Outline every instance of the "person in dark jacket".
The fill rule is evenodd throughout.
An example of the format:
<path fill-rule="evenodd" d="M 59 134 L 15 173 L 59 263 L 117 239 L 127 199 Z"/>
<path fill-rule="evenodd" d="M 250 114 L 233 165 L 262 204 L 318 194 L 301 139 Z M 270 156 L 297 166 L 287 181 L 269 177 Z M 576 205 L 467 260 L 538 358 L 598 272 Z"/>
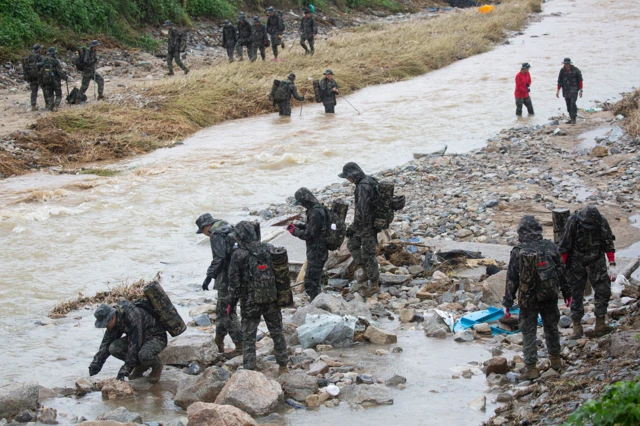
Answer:
<path fill-rule="evenodd" d="M 378 193 L 378 182 L 373 177 L 366 175 L 360 167 L 354 162 L 349 162 L 343 166 L 343 171 L 339 176 L 356 185 L 355 192 L 355 212 L 353 222 L 347 229 L 346 234 L 348 241 L 347 245 L 355 266 L 364 269 L 359 283 L 365 283 L 369 280 L 369 287 L 363 290 L 363 295 L 369 297 L 379 293 L 379 268 L 377 260 L 377 232 L 374 227 L 374 221 L 375 205 Z"/>
<path fill-rule="evenodd" d="M 232 358 L 242 354 L 243 339 L 239 321 L 236 312 L 236 306 L 232 304 L 230 312 L 225 312 L 229 302 L 229 265 L 232 254 L 236 247 L 235 231 L 233 226 L 222 220 L 214 218 L 207 213 L 200 216 L 196 221 L 198 229 L 197 233 L 209 236 L 213 258 L 201 288 L 205 291 L 209 290 L 209 285 L 212 279 L 215 280 L 214 287 L 217 291 L 216 316 L 216 333 L 215 340 L 219 353 L 224 354 L 224 339 L 228 333 L 235 344 L 235 350 L 225 356 Z"/>
<path fill-rule="evenodd" d="M 106 328 L 100 347 L 89 367 L 89 375 L 93 376 L 99 373 L 109 356 L 113 356 L 125 362 L 117 374 L 117 380 L 123 380 L 126 376 L 130 379 L 141 377 L 146 370 L 152 369 L 148 379 L 152 384 L 158 382 L 163 368 L 163 364 L 159 356 L 160 352 L 167 346 L 167 333 L 161 323 L 148 311 L 140 307 L 135 306 L 126 300 L 123 300 L 114 306 L 103 304 L 98 307 L 94 314 L 96 319 L 95 326 L 99 328 Z"/>
<path fill-rule="evenodd" d="M 284 86 L 285 94 L 285 100 L 278 102 L 279 112 L 279 116 L 291 116 L 291 97 L 292 97 L 299 101 L 303 102 L 305 99 L 305 97 L 299 95 L 296 87 L 294 82 L 296 77 L 295 74 L 292 73 L 288 75 L 287 80 L 283 80 L 280 84 Z"/>
<path fill-rule="evenodd" d="M 176 64 L 184 71 L 185 75 L 188 74 L 189 70 L 181 61 L 181 48 L 183 33 L 176 29 L 171 21 L 168 20 L 163 23 L 164 28 L 168 30 L 168 48 L 167 55 L 168 75 L 174 75 L 173 68 L 173 60 L 175 59 Z"/>
<path fill-rule="evenodd" d="M 333 72 L 328 68 L 324 74 L 326 76 L 319 82 L 321 93 L 321 98 L 325 109 L 325 113 L 335 113 L 336 95 L 339 94 L 338 86 L 333 77 Z"/>
<path fill-rule="evenodd" d="M 238 40 L 236 44 L 236 52 L 238 56 L 240 61 L 243 61 L 243 47 L 246 47 L 248 56 L 250 60 L 255 60 L 255 52 L 253 48 L 253 40 L 254 38 L 253 27 L 249 21 L 248 21 L 243 12 L 242 11 L 239 15 L 237 27 L 238 36 Z"/>
<path fill-rule="evenodd" d="M 583 297 L 587 278 L 594 289 L 594 296 L 596 323 L 593 334 L 597 337 L 610 333 L 611 329 L 605 322 L 605 318 L 611 294 L 611 280 L 608 274 L 607 259 L 611 265 L 615 265 L 615 238 L 607 220 L 598 210 L 595 206 L 587 206 L 570 216 L 565 226 L 564 232 L 559 244 L 559 249 L 563 261 L 567 266 L 567 275 L 572 292 L 571 315 L 574 333 L 570 338 L 577 339 L 582 337 L 584 333 L 581 321 L 584 315 Z"/>
<path fill-rule="evenodd" d="M 252 61 L 256 61 L 258 50 L 260 53 L 260 55 L 263 61 L 266 59 L 266 48 L 269 42 L 267 30 L 265 25 L 261 23 L 258 16 L 254 16 L 253 21 L 253 29 L 254 33 L 253 44 L 254 57 L 253 57 Z"/>
<path fill-rule="evenodd" d="M 98 56 L 97 52 L 99 48 L 100 44 L 97 40 L 93 40 L 88 47 L 89 53 L 88 62 L 85 66 L 82 72 L 82 79 L 81 86 L 79 90 L 81 95 L 84 95 L 88 88 L 92 79 L 98 85 L 98 95 L 97 99 L 100 100 L 104 99 L 104 79 L 100 74 L 96 72 L 97 66 Z"/>
<path fill-rule="evenodd" d="M 288 231 L 294 236 L 306 242 L 306 253 L 307 265 L 304 280 L 305 291 L 312 302 L 321 292 L 321 283 L 324 266 L 328 258 L 328 250 L 326 244 L 326 227 L 329 219 L 325 208 L 307 188 L 302 187 L 295 192 L 295 204 L 303 206 L 306 210 L 306 224 L 292 224 L 287 227 Z"/>
<path fill-rule="evenodd" d="M 556 97 L 559 97 L 561 88 L 565 99 L 570 119 L 566 124 L 576 124 L 577 112 L 577 98 L 583 96 L 583 80 L 581 71 L 573 65 L 570 58 L 565 58 L 563 62 L 563 67 L 560 71 L 558 79 Z"/>
<path fill-rule="evenodd" d="M 506 318 L 510 317 L 510 309 L 513 305 L 516 294 L 518 292 L 519 323 L 523 336 L 523 347 L 526 369 L 520 380 L 532 380 L 541 376 L 537 366 L 537 324 L 538 314 L 542 319 L 547 349 L 552 368 L 559 370 L 562 366 L 560 355 L 561 348 L 558 326 L 560 315 L 558 308 L 558 288 L 561 290 L 568 307 L 571 302 L 571 292 L 567 282 L 564 265 L 555 244 L 549 240 L 543 239 L 541 224 L 531 215 L 526 215 L 520 220 L 517 229 L 520 244 L 512 249 L 509 262 L 503 304 Z M 523 256 L 536 254 L 536 263 L 529 268 L 524 267 Z"/>
<path fill-rule="evenodd" d="M 271 303 L 256 303 L 256 290 L 251 284 L 251 266 L 250 261 L 251 253 L 261 248 L 261 243 L 253 223 L 246 221 L 241 221 L 235 226 L 239 247 L 232 255 L 229 269 L 230 287 L 230 305 L 226 308 L 231 310 L 231 306 L 240 301 L 242 320 L 242 328 L 244 340 L 243 351 L 243 368 L 255 371 L 256 365 L 256 340 L 257 330 L 262 317 L 274 342 L 275 355 L 281 374 L 286 373 L 288 361 L 287 348 L 282 323 L 282 314 L 276 301 L 277 295 Z"/>
<path fill-rule="evenodd" d="M 313 55 L 315 51 L 314 46 L 314 39 L 318 32 L 317 27 L 316 21 L 311 15 L 311 11 L 307 9 L 304 12 L 304 16 L 301 21 L 300 30 L 300 45 L 305 49 L 305 54 L 309 54 Z M 310 43 L 308 48 L 306 42 Z"/>
<path fill-rule="evenodd" d="M 268 17 L 267 22 L 267 31 L 270 36 L 271 40 L 271 45 L 274 56 L 274 60 L 279 63 L 278 54 L 278 46 L 282 46 L 283 50 L 285 45 L 283 39 L 283 34 L 285 30 L 285 26 L 284 21 L 281 15 L 275 11 L 274 7 L 269 7 L 267 10 Z"/>
<path fill-rule="evenodd" d="M 515 78 L 516 86 L 515 92 L 516 106 L 516 116 L 522 116 L 522 109 L 523 105 L 526 106 L 529 115 L 534 115 L 534 111 L 531 99 L 529 93 L 531 84 L 530 67 L 530 63 L 523 63 L 520 72 L 519 71 Z"/>
<path fill-rule="evenodd" d="M 39 84 L 38 71 L 39 64 L 43 62 L 44 58 L 42 54 L 42 46 L 39 44 L 35 44 L 29 56 L 24 59 L 23 64 L 24 79 L 29 83 L 31 94 L 31 111 L 37 111 L 37 100 L 38 90 L 40 86 Z M 44 88 L 43 93 L 44 95 Z"/>
<path fill-rule="evenodd" d="M 46 68 L 47 72 L 51 73 L 51 80 L 49 84 L 42 83 L 45 99 L 46 107 L 52 111 L 56 110 L 60 105 L 62 98 L 62 89 L 61 80 L 67 80 L 68 77 L 62 66 L 61 62 L 56 57 L 57 50 L 53 47 L 50 47 L 47 51 L 47 58 L 43 59 L 42 67 Z"/>
<path fill-rule="evenodd" d="M 237 33 L 236 28 L 232 25 L 230 21 L 226 20 L 225 19 L 223 28 L 222 45 L 226 50 L 229 58 L 229 62 L 233 62 L 234 58 L 234 52 L 237 40 Z"/>

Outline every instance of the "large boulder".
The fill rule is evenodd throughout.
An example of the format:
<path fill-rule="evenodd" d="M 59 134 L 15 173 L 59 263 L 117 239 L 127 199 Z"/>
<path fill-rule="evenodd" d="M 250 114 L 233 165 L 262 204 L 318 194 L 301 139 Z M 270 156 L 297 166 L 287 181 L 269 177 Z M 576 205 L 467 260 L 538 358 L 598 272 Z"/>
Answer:
<path fill-rule="evenodd" d="M 388 388 L 377 385 L 346 385 L 341 388 L 340 395 L 340 399 L 348 403 L 354 403 L 364 405 L 391 405 L 394 401 L 392 392 Z"/>
<path fill-rule="evenodd" d="M 500 272 L 487 278 L 483 283 L 483 294 L 482 301 L 488 305 L 501 306 L 503 298 L 505 294 L 507 271 L 500 271 Z"/>
<path fill-rule="evenodd" d="M 356 317 L 356 318 L 360 316 L 368 319 L 372 318 L 370 312 L 366 305 L 358 295 L 348 303 L 341 296 L 337 296 L 326 293 L 322 293 L 316 297 L 311 304 L 318 308 L 333 314 L 343 316 L 348 315 Z"/>
<path fill-rule="evenodd" d="M 625 357 L 636 357 L 640 348 L 640 338 L 639 340 L 637 331 L 625 331 L 623 332 L 615 333 L 610 337 L 609 356 L 614 358 Z"/>
<path fill-rule="evenodd" d="M 215 403 L 223 405 L 232 405 L 254 416 L 264 416 L 269 414 L 277 409 L 279 403 L 283 401 L 283 392 L 279 383 L 274 380 L 271 380 L 259 372 L 248 370 L 239 370 L 228 381 L 216 399 Z"/>
<path fill-rule="evenodd" d="M 122 423 L 129 423 L 142 424 L 142 418 L 140 414 L 134 412 L 130 412 L 124 407 L 119 407 L 114 410 L 108 413 L 103 414 L 98 417 L 97 420 L 109 420 Z"/>
<path fill-rule="evenodd" d="M 0 419 L 14 416 L 26 410 L 36 410 L 38 405 L 39 387 L 37 383 L 33 382 L 26 383 L 17 383 L 6 385 L 0 388 Z"/>
<path fill-rule="evenodd" d="M 298 309 L 293 316 L 291 320 L 292 323 L 297 326 L 300 326 L 305 323 L 308 314 L 315 315 L 327 315 L 331 313 L 322 309 L 320 309 L 312 304 L 310 304 L 305 306 Z"/>
<path fill-rule="evenodd" d="M 214 363 L 218 354 L 217 346 L 215 345 L 213 335 L 208 335 L 199 334 L 195 335 L 182 335 L 170 340 L 167 347 L 161 352 L 160 357 L 165 364 L 176 365 L 188 364 L 194 361 L 202 365 L 208 365 Z"/>
<path fill-rule="evenodd" d="M 174 398 L 174 404 L 186 410 L 192 404 L 196 402 L 202 402 L 213 403 L 231 376 L 231 373 L 227 370 L 216 366 L 206 369 L 202 375 L 193 377 L 189 377 L 180 382 L 179 386 Z"/>
<path fill-rule="evenodd" d="M 197 402 L 189 406 L 187 411 L 188 419 L 188 426 L 257 426 L 257 424 L 249 414 L 235 407 L 228 405 L 222 405 L 210 403 Z"/>
<path fill-rule="evenodd" d="M 318 391 L 318 384 L 316 378 L 305 374 L 288 373 L 283 375 L 278 378 L 278 382 L 282 385 L 286 396 L 300 402 L 305 402 L 307 397 Z"/>
<path fill-rule="evenodd" d="M 381 345 L 397 343 L 397 336 L 391 332 L 378 328 L 374 326 L 368 326 L 363 336 L 372 343 Z"/>

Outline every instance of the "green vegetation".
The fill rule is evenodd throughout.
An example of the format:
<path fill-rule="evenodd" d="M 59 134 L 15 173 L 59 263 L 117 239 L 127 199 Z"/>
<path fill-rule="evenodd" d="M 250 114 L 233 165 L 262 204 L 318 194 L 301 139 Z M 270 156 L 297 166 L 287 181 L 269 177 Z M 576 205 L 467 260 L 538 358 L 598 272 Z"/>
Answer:
<path fill-rule="evenodd" d="M 118 175 L 122 172 L 121 171 L 113 169 L 105 169 L 100 168 L 96 169 L 84 169 L 80 170 L 79 174 L 90 174 L 105 177 L 109 177 Z"/>
<path fill-rule="evenodd" d="M 588 401 L 584 404 L 570 416 L 564 426 L 580 426 L 587 425 L 610 426 L 618 425 L 621 426 L 630 426 L 640 424 L 640 380 L 633 381 L 624 381 L 616 383 L 606 388 L 603 394 L 597 399 Z"/>

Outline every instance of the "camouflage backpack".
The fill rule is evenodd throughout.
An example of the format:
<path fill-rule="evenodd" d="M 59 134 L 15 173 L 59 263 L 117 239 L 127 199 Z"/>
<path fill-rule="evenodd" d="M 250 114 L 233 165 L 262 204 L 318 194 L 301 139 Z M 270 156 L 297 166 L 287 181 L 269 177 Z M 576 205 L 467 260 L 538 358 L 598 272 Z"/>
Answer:
<path fill-rule="evenodd" d="M 90 66 L 89 59 L 90 54 L 88 49 L 86 47 L 82 47 L 80 51 L 79 52 L 79 56 L 75 58 L 72 62 L 78 71 L 83 71 Z"/>
<path fill-rule="evenodd" d="M 383 183 L 376 186 L 376 197 L 374 215 L 374 220 L 373 227 L 378 231 L 388 229 L 394 218 L 395 212 L 404 208 L 406 200 L 404 195 L 398 196 L 394 196 L 394 184 Z"/>
<path fill-rule="evenodd" d="M 41 86 L 49 86 L 53 84 L 54 80 L 54 76 L 53 63 L 50 58 L 45 58 L 41 64 L 38 71 L 38 81 Z"/>
<path fill-rule="evenodd" d="M 288 83 L 285 81 L 281 81 L 278 86 L 274 93 L 274 98 L 275 102 L 282 102 L 287 100 L 288 90 L 287 92 L 287 87 Z"/>
<path fill-rule="evenodd" d="M 40 60 L 40 55 L 35 53 L 31 53 L 28 57 L 24 58 L 22 62 L 23 68 L 23 73 L 25 81 L 30 82 L 38 82 L 38 64 Z"/>
<path fill-rule="evenodd" d="M 272 263 L 270 250 L 268 245 L 263 243 L 254 243 L 248 249 L 249 255 L 247 261 L 248 266 L 249 286 L 248 290 L 253 294 L 255 303 L 260 304 L 272 303 L 277 301 L 277 295 L 276 278 Z"/>
<path fill-rule="evenodd" d="M 342 245 L 344 241 L 347 227 L 345 223 L 338 215 L 335 211 L 331 210 L 324 206 L 320 206 L 324 209 L 325 219 L 324 237 L 326 246 L 328 250 L 338 250 Z"/>
<path fill-rule="evenodd" d="M 520 250 L 519 274 L 520 278 L 519 299 L 519 305 L 526 307 L 532 307 L 527 305 L 537 302 L 546 302 L 558 299 L 559 277 L 557 267 L 551 255 L 555 250 L 555 245 L 547 239 L 533 243 L 522 244 L 517 246 Z"/>

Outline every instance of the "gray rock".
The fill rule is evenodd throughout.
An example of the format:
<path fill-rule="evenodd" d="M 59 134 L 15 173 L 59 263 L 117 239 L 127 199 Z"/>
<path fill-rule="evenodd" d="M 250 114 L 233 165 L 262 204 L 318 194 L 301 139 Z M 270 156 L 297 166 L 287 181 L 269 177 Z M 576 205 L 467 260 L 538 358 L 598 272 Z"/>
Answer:
<path fill-rule="evenodd" d="M 342 289 L 348 286 L 349 284 L 349 280 L 345 279 L 338 279 L 334 278 L 328 280 L 328 286 L 337 289 Z"/>
<path fill-rule="evenodd" d="M 473 235 L 473 231 L 472 231 L 468 229 L 465 228 L 461 229 L 455 234 L 456 238 L 465 238 L 470 236 Z"/>
<path fill-rule="evenodd" d="M 483 292 L 482 301 L 490 305 L 495 305 L 500 306 L 505 293 L 506 281 L 506 277 L 507 271 L 500 271 L 500 272 L 487 278 L 483 283 Z"/>
<path fill-rule="evenodd" d="M 363 374 L 359 374 L 356 378 L 356 384 L 366 384 L 368 385 L 376 383 L 371 375 Z"/>
<path fill-rule="evenodd" d="M 26 423 L 31 422 L 31 421 L 36 419 L 36 413 L 30 410 L 26 410 L 14 417 L 14 420 L 19 423 Z"/>
<path fill-rule="evenodd" d="M 284 401 L 282 388 L 278 382 L 269 379 L 260 372 L 245 370 L 239 370 L 232 376 L 216 399 L 215 403 L 223 405 L 232 405 L 244 411 L 253 416 L 265 416 L 275 411 L 280 403 Z"/>
<path fill-rule="evenodd" d="M 486 409 L 486 396 L 482 395 L 481 395 L 472 400 L 468 405 L 470 408 L 479 411 L 485 411 Z"/>
<path fill-rule="evenodd" d="M 208 314 L 202 314 L 193 318 L 193 319 L 197 326 L 202 327 L 207 327 L 212 325 L 211 319 L 210 318 Z"/>
<path fill-rule="evenodd" d="M 365 303 L 359 298 L 355 298 L 349 302 L 346 302 L 341 296 L 337 296 L 326 293 L 322 293 L 317 296 L 311 304 L 315 307 L 340 316 L 350 315 L 356 317 L 356 318 L 360 316 L 370 319 L 371 315 L 369 310 Z"/>
<path fill-rule="evenodd" d="M 475 338 L 472 330 L 468 329 L 462 331 L 455 334 L 454 337 L 454 341 L 459 342 L 470 342 L 474 340 Z"/>
<path fill-rule="evenodd" d="M 187 374 L 192 375 L 199 375 L 202 371 L 202 369 L 198 363 L 192 362 L 189 366 L 186 372 Z"/>
<path fill-rule="evenodd" d="M 404 376 L 398 375 L 396 374 L 390 378 L 385 381 L 386 386 L 395 387 L 400 384 L 404 384 L 408 381 L 407 380 Z"/>
<path fill-rule="evenodd" d="M 40 414 L 39 419 L 40 422 L 44 424 L 58 424 L 58 421 L 56 420 L 57 416 L 57 410 L 53 408 L 49 407 L 43 407 Z"/>
<path fill-rule="evenodd" d="M 572 321 L 571 318 L 565 315 L 562 315 L 559 320 L 559 324 L 558 322 L 559 327 L 564 328 L 568 328 L 572 325 Z"/>
<path fill-rule="evenodd" d="M 305 402 L 307 397 L 318 391 L 318 386 L 316 378 L 305 374 L 289 373 L 279 376 L 278 381 L 284 389 L 285 397 L 292 398 L 297 401 L 301 402 Z"/>
<path fill-rule="evenodd" d="M 640 339 L 637 338 L 638 332 L 636 331 L 625 331 L 616 333 L 610 337 L 608 353 L 610 357 L 616 358 L 629 356 L 632 354 L 637 354 L 640 349 Z"/>
<path fill-rule="evenodd" d="M 504 403 L 510 403 L 514 399 L 512 394 L 505 392 L 500 394 L 497 397 L 497 402 Z"/>
<path fill-rule="evenodd" d="M 227 370 L 216 366 L 207 368 L 202 376 L 184 378 L 179 384 L 174 399 L 174 404 L 186 410 L 192 404 L 196 402 L 205 402 L 210 403 L 215 402 L 218 396 L 231 376 L 231 373 Z"/>
<path fill-rule="evenodd" d="M 493 199 L 485 202 L 484 205 L 486 208 L 491 208 L 495 207 L 499 205 L 499 201 L 495 199 Z"/>
<path fill-rule="evenodd" d="M 448 334 L 448 333 L 443 327 L 439 327 L 439 328 L 428 330 L 430 329 L 425 329 L 425 333 L 427 337 L 434 338 L 443 339 L 447 338 Z"/>
<path fill-rule="evenodd" d="M 388 388 L 377 385 L 346 385 L 341 388 L 340 393 L 340 399 L 348 403 L 353 403 L 363 405 L 392 405 L 394 400 L 392 392 Z"/>
<path fill-rule="evenodd" d="M 421 274 L 425 272 L 425 270 L 422 266 L 418 265 L 410 265 L 407 269 L 412 276 L 416 276 Z"/>
<path fill-rule="evenodd" d="M 448 292 L 444 292 L 442 295 L 441 299 L 441 303 L 451 303 L 455 301 L 456 294 Z"/>
<path fill-rule="evenodd" d="M 8 418 L 14 416 L 27 410 L 36 410 L 38 406 L 39 387 L 37 383 L 33 382 L 29 382 L 27 383 L 18 383 L 6 385 L 0 388 L 0 418 Z"/>
<path fill-rule="evenodd" d="M 389 286 L 400 286 L 405 284 L 411 281 L 411 275 L 399 275 L 387 273 L 381 273 L 379 280 L 380 285 Z"/>
<path fill-rule="evenodd" d="M 102 415 L 97 418 L 100 420 L 110 420 L 122 423 L 135 423 L 142 424 L 142 418 L 139 413 L 134 413 L 130 412 L 124 407 L 119 407 L 114 410 L 108 413 Z"/>
<path fill-rule="evenodd" d="M 218 354 L 217 347 L 214 342 L 213 335 L 207 335 L 199 334 L 197 335 L 183 335 L 170 339 L 168 346 L 161 352 L 160 357 L 165 364 L 176 365 L 184 365 L 194 361 L 202 365 L 207 365 L 212 364 L 216 359 Z"/>
<path fill-rule="evenodd" d="M 319 308 L 312 304 L 309 304 L 297 309 L 292 318 L 291 321 L 294 325 L 299 326 L 305 323 L 307 315 L 311 314 L 312 315 L 329 315 L 331 312 Z"/>

